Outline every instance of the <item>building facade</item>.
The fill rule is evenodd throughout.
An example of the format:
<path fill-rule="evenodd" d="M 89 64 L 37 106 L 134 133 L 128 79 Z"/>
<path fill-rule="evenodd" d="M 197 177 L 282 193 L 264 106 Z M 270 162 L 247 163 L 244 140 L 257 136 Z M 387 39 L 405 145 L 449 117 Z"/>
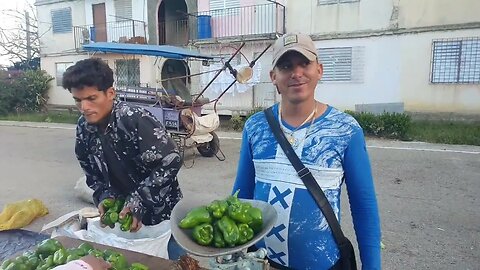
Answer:
<path fill-rule="evenodd" d="M 480 22 L 476 13 L 480 6 L 477 0 L 427 0 L 423 1 L 403 0 L 308 0 L 301 1 L 226 0 L 36 0 L 41 38 L 41 67 L 57 79 L 50 93 L 50 104 L 72 105 L 71 96 L 60 86 L 63 70 L 74 62 L 91 56 L 82 50 L 82 44 L 93 42 L 116 42 L 178 45 L 217 57 L 208 64 L 192 60 L 186 64 L 164 59 L 157 61 L 149 57 L 108 54 L 94 55 L 104 58 L 115 71 L 117 84 L 133 83 L 147 86 L 174 87 L 165 82 L 170 70 L 179 75 L 195 75 L 184 81 L 194 94 L 200 92 L 232 53 L 243 43 L 242 53 L 232 60 L 232 66 L 239 67 L 250 63 L 282 33 L 294 31 L 310 34 L 315 42 L 325 73 L 316 90 L 316 98 L 343 110 L 437 113 L 480 115 Z M 221 114 L 244 114 L 257 107 L 269 106 L 280 99 L 270 82 L 271 50 L 267 50 L 254 67 L 254 76 L 248 84 L 236 84 L 224 94 L 216 105 Z M 225 70 L 204 93 L 212 100 L 218 97 L 234 78 Z M 213 105 L 208 105 L 203 108 L 207 113 L 213 109 Z"/>

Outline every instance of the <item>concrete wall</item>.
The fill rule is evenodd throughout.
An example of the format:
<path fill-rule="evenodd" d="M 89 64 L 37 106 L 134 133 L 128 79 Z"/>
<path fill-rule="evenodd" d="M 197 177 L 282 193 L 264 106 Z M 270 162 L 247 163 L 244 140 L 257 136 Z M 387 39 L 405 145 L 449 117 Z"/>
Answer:
<path fill-rule="evenodd" d="M 472 30 L 429 32 L 416 34 L 394 35 L 377 37 L 315 41 L 317 48 L 332 47 L 359 46 L 364 48 L 364 78 L 362 83 L 320 83 L 317 88 L 316 95 L 318 99 L 344 110 L 355 110 L 355 105 L 362 104 L 391 103 L 404 103 L 405 111 L 422 112 L 447 112 L 465 114 L 480 114 L 480 84 L 430 84 L 432 41 L 436 39 L 456 38 L 480 36 L 480 29 Z"/>
<path fill-rule="evenodd" d="M 51 76 L 55 78 L 52 82 L 51 83 L 51 88 L 48 94 L 49 98 L 48 103 L 56 105 L 75 105 L 71 95 L 68 90 L 66 90 L 61 86 L 57 86 L 57 79 L 55 77 L 56 73 L 56 63 L 75 63 L 75 62 L 86 58 L 86 55 L 64 55 L 66 56 L 46 57 L 41 59 L 41 69 L 47 71 Z"/>
<path fill-rule="evenodd" d="M 158 44 L 158 9 L 160 4 L 163 0 L 145 0 L 147 5 L 146 14 L 147 19 L 146 21 L 146 25 L 149 38 L 148 39 L 148 44 Z M 193 13 L 197 12 L 197 0 L 176 0 L 179 1 L 185 1 L 187 8 L 187 13 Z"/>
<path fill-rule="evenodd" d="M 406 28 L 426 26 L 440 25 L 457 24 L 474 22 L 478 22 L 479 20 L 480 1 L 476 0 L 424 0 L 420 1 L 416 0 L 396 0 L 398 4 L 399 15 L 398 20 L 400 28 Z"/>
<path fill-rule="evenodd" d="M 56 9 L 67 8 L 71 8 L 72 14 L 72 26 L 79 25 L 86 25 L 85 17 L 86 18 L 84 1 L 70 1 L 66 2 L 61 2 L 52 4 L 37 6 L 37 14 L 39 23 L 38 26 L 38 31 L 41 36 L 40 42 L 41 50 L 41 55 L 57 53 L 64 53 L 75 49 L 73 34 L 73 31 L 68 33 L 53 33 L 52 28 L 52 24 L 51 11 Z"/>
<path fill-rule="evenodd" d="M 480 29 L 475 30 L 466 30 L 454 31 L 434 32 L 401 36 L 401 50 L 402 54 L 401 61 L 401 75 L 400 86 L 402 95 L 401 97 L 405 105 L 405 109 L 409 111 L 424 112 L 440 112 L 471 113 L 480 114 L 480 84 L 429 84 L 432 39 L 454 38 L 475 37 L 480 37 Z"/>
<path fill-rule="evenodd" d="M 315 43 L 317 48 L 349 47 L 353 47 L 360 52 L 357 56 L 353 55 L 353 59 L 354 65 L 358 65 L 360 76 L 356 82 L 320 82 L 317 87 L 316 92 L 316 98 L 322 101 L 344 110 L 347 109 L 354 110 L 356 104 L 401 102 L 400 83 L 400 71 L 401 67 L 400 60 L 402 56 L 400 49 L 399 37 L 393 36 L 386 38 L 381 37 L 344 40 L 336 40 L 316 41 Z"/>
<path fill-rule="evenodd" d="M 321 33 L 343 32 L 384 29 L 390 27 L 390 20 L 393 9 L 393 4 L 392 0 L 363 0 L 351 3 L 324 5 L 317 5 L 317 0 L 301 1 L 295 1 L 291 0 L 287 2 L 286 17 L 287 31 L 292 31 L 323 34 Z"/>

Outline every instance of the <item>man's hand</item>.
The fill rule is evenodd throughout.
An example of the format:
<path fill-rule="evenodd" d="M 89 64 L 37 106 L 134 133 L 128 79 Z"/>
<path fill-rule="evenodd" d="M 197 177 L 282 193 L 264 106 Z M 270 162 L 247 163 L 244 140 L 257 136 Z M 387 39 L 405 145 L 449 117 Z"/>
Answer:
<path fill-rule="evenodd" d="M 102 259 L 94 257 L 95 256 L 89 255 L 84 257 L 83 257 L 80 259 L 89 265 L 94 269 L 92 270 L 107 270 L 111 268 L 111 265 Z"/>
<path fill-rule="evenodd" d="M 101 219 L 105 212 L 105 210 L 104 206 L 102 202 L 101 201 L 98 205 L 98 210 L 100 217 L 100 225 L 103 229 L 104 228 L 108 225 L 103 224 L 101 220 L 103 219 Z"/>
<path fill-rule="evenodd" d="M 120 211 L 119 218 L 123 219 L 127 213 L 131 213 L 133 218 L 133 220 L 130 228 L 130 232 L 137 232 L 143 225 L 140 219 L 139 221 L 131 212 L 130 208 L 127 206 L 126 208 L 125 206 L 121 212 Z"/>

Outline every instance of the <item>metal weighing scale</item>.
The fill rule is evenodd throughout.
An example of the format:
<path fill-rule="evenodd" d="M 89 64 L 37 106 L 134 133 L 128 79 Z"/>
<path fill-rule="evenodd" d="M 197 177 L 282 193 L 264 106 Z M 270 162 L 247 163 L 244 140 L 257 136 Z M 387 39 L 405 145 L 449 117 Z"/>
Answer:
<path fill-rule="evenodd" d="M 201 205 L 208 205 L 212 200 L 197 198 L 183 198 L 174 208 L 171 215 L 171 228 L 173 236 L 179 245 L 188 252 L 195 255 L 203 257 L 209 257 L 210 269 L 217 270 L 266 270 L 270 269 L 266 257 L 267 253 L 266 249 L 262 248 L 254 252 L 247 252 L 247 248 L 253 245 L 267 235 L 273 227 L 277 219 L 277 212 L 269 203 L 262 201 L 240 199 L 242 201 L 251 203 L 253 207 L 261 208 L 263 215 L 263 229 L 259 233 L 255 235 L 253 239 L 244 244 L 230 248 L 219 248 L 207 246 L 202 246 L 194 242 L 191 238 L 191 230 L 185 230 L 178 227 L 179 222 L 183 219 L 190 210 Z"/>

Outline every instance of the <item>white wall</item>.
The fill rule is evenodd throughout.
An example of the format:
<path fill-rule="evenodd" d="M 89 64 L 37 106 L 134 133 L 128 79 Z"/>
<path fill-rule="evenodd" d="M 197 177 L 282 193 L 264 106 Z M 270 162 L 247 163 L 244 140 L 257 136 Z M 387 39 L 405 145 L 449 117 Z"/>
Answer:
<path fill-rule="evenodd" d="M 384 29 L 389 27 L 393 6 L 392 0 L 361 0 L 357 2 L 326 5 L 317 5 L 317 0 L 289 0 L 287 4 L 286 12 L 287 30 L 292 31 L 321 34 L 335 32 L 345 32 L 361 30 L 371 30 Z"/>
<path fill-rule="evenodd" d="M 404 28 L 423 26 L 454 24 L 474 22 L 478 22 L 480 17 L 479 13 L 480 7 L 480 1 L 476 0 L 421 0 L 423 1 L 415 0 L 395 0 L 399 2 L 399 27 Z"/>
<path fill-rule="evenodd" d="M 474 37 L 480 37 L 480 29 L 474 30 L 448 31 L 406 35 L 401 37 L 402 64 L 400 85 L 402 94 L 402 99 L 405 103 L 405 109 L 410 111 L 431 112 L 480 113 L 480 84 L 431 84 L 429 80 L 431 65 L 431 52 L 432 40 L 436 39 Z"/>
<path fill-rule="evenodd" d="M 400 83 L 400 61 L 401 55 L 398 41 L 398 37 L 391 36 L 387 38 L 373 38 L 342 40 L 315 41 L 316 48 L 347 47 L 361 47 L 364 52 L 364 56 L 358 59 L 352 60 L 363 62 L 359 65 L 363 70 L 363 80 L 357 83 L 343 82 L 333 83 L 331 82 L 319 83 L 316 90 L 316 98 L 331 105 L 343 110 L 347 109 L 354 110 L 355 104 L 376 103 L 384 103 L 401 102 Z"/>
<path fill-rule="evenodd" d="M 45 70 L 51 76 L 55 78 L 51 83 L 51 88 L 48 94 L 49 98 L 48 103 L 58 105 L 73 105 L 75 104 L 70 93 L 61 86 L 57 86 L 57 81 L 55 77 L 56 73 L 56 63 L 74 63 L 87 57 L 86 55 L 66 55 L 68 56 L 47 57 L 41 58 L 41 69 Z"/>
<path fill-rule="evenodd" d="M 52 23 L 51 12 L 52 10 L 70 7 L 72 12 L 72 26 L 79 25 L 85 25 L 85 16 L 84 1 L 67 1 L 69 2 L 64 2 L 46 5 L 37 6 L 37 13 L 39 24 L 38 31 L 41 36 L 40 40 L 41 52 L 42 55 L 46 54 L 67 52 L 75 49 L 73 34 L 73 31 L 68 33 L 58 33 L 54 34 L 52 30 Z"/>

